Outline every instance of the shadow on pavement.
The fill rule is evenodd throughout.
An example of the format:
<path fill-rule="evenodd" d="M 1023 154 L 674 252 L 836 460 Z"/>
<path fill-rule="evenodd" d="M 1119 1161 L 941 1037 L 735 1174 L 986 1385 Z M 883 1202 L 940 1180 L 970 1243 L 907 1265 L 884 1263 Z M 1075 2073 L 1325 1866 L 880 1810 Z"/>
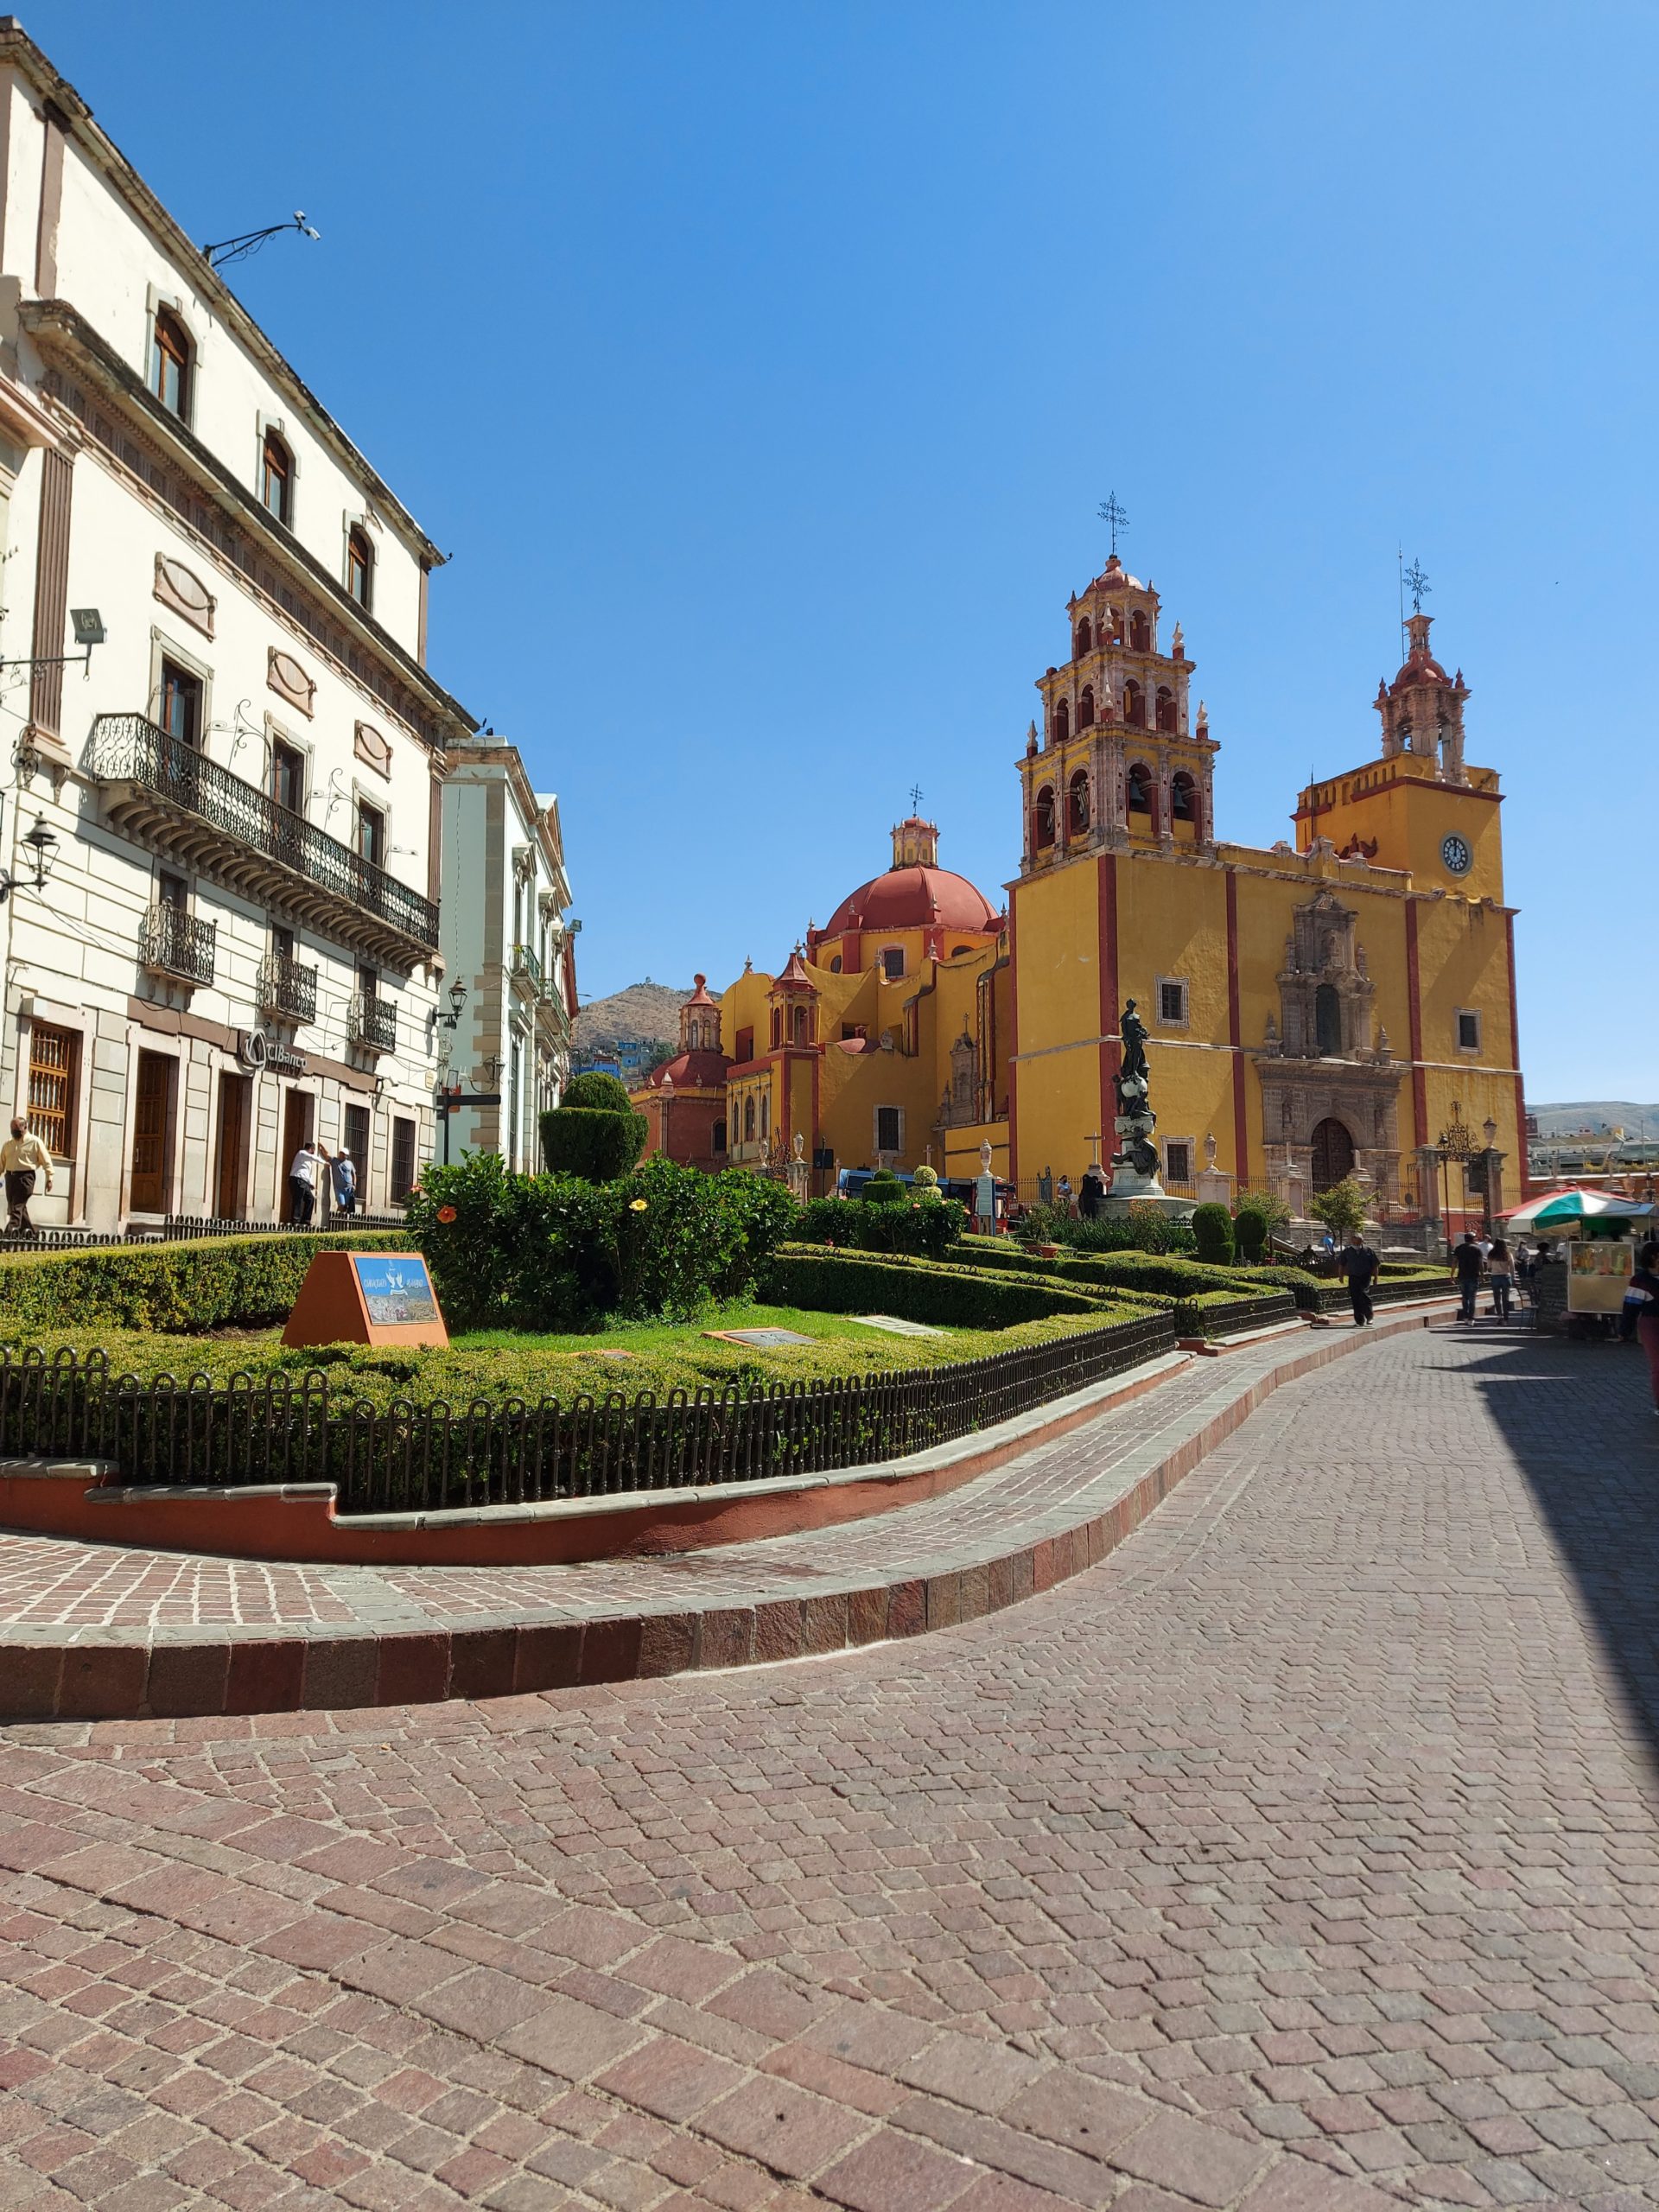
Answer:
<path fill-rule="evenodd" d="M 1495 1332 L 1491 1348 L 1475 1361 L 1465 1355 L 1447 1366 L 1476 1383 L 1491 1416 L 1523 1473 L 1575 1580 L 1652 1751 L 1659 1757 L 1659 1420 L 1653 1415 L 1645 1357 L 1637 1347 L 1615 1342 L 1567 1344 L 1554 1337 L 1520 1338 Z M 1471 1349 L 1480 1342 L 1479 1324 L 1471 1330 L 1435 1330 Z"/>

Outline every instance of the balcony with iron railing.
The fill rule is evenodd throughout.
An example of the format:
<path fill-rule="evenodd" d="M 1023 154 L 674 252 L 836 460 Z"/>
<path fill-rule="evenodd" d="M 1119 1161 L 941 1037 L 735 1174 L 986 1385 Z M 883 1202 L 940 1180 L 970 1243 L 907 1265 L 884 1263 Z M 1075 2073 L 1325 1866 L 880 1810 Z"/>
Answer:
<path fill-rule="evenodd" d="M 353 995 L 348 1003 L 347 1034 L 350 1044 L 361 1049 L 377 1052 L 390 1052 L 397 1048 L 397 1007 L 395 1002 L 370 993 L 361 992 Z"/>
<path fill-rule="evenodd" d="M 166 901 L 157 901 L 148 909 L 139 938 L 140 964 L 149 973 L 195 986 L 210 986 L 213 982 L 217 925 L 199 919 L 183 908 Z"/>
<path fill-rule="evenodd" d="M 104 715 L 96 719 L 85 766 L 102 786 L 105 817 L 111 826 L 151 847 L 183 859 L 201 874 L 262 902 L 276 903 L 308 924 L 407 971 L 438 945 L 437 906 L 264 791 L 139 715 Z"/>
<path fill-rule="evenodd" d="M 524 987 L 528 996 L 537 997 L 544 988 L 544 972 L 542 961 L 533 946 L 523 943 L 513 945 L 512 972 L 514 981 Z"/>
<path fill-rule="evenodd" d="M 264 1014 L 303 1025 L 315 1021 L 318 968 L 302 964 L 289 956 L 270 953 L 261 963 L 258 979 L 260 1010 Z"/>

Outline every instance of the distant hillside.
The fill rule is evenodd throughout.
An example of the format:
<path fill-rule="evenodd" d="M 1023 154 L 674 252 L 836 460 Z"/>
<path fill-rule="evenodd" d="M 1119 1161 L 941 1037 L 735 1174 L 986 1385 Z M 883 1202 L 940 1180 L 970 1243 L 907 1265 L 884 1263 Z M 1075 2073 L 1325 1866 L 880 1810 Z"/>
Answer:
<path fill-rule="evenodd" d="M 583 1051 L 634 1039 L 660 1039 L 674 1042 L 679 1038 L 679 1012 L 684 1001 L 691 996 L 693 986 L 672 987 L 647 979 L 582 1007 L 574 1023 L 574 1040 Z"/>
<path fill-rule="evenodd" d="M 1649 1137 L 1659 1137 L 1659 1103 L 1639 1103 L 1619 1101 L 1571 1102 L 1536 1105 L 1529 1099 L 1528 1110 L 1535 1116 L 1541 1137 L 1554 1137 L 1588 1131 L 1598 1134 L 1621 1126 L 1629 1138 L 1637 1137 L 1645 1124 Z"/>

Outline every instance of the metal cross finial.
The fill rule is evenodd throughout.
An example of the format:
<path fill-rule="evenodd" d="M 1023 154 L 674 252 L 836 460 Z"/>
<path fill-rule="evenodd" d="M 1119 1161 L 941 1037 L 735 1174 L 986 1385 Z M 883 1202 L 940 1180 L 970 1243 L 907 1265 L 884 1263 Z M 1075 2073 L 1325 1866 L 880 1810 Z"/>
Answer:
<path fill-rule="evenodd" d="M 1403 584 L 1411 592 L 1414 612 L 1421 614 L 1422 598 L 1430 594 L 1429 582 L 1418 560 L 1414 557 L 1413 563 L 1403 573 Z"/>
<path fill-rule="evenodd" d="M 911 798 L 913 814 L 918 810 L 924 793 L 918 784 L 913 784 L 910 790 L 909 795 Z"/>
<path fill-rule="evenodd" d="M 1098 510 L 1099 517 L 1109 524 L 1111 534 L 1110 551 L 1115 557 L 1117 551 L 1117 536 L 1120 529 L 1128 529 L 1129 518 L 1119 501 L 1114 489 L 1105 502 L 1101 503 Z"/>

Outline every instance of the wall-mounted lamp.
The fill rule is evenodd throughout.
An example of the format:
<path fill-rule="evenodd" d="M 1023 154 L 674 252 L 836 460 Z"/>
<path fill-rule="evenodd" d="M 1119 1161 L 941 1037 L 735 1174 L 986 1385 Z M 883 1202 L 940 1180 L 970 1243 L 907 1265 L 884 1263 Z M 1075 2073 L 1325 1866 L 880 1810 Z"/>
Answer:
<path fill-rule="evenodd" d="M 22 846 L 29 852 L 33 868 L 32 887 L 38 891 L 43 888 L 60 842 L 57 836 L 45 823 L 42 817 L 37 815 L 35 823 L 22 840 Z M 17 881 L 10 870 L 0 868 L 0 905 L 9 898 Z"/>
<path fill-rule="evenodd" d="M 452 985 L 448 993 L 450 1012 L 447 1014 L 439 1010 L 434 1013 L 435 1022 L 452 1031 L 457 1027 L 467 996 L 467 986 L 458 978 Z"/>

